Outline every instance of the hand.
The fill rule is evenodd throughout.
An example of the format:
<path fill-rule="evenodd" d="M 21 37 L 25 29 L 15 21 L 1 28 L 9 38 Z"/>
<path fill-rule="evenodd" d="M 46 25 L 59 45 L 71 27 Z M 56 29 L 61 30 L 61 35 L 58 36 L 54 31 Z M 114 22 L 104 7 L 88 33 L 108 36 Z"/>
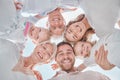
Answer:
<path fill-rule="evenodd" d="M 16 9 L 16 10 L 20 10 L 22 8 L 23 4 L 21 2 L 15 1 L 14 2 Z"/>
<path fill-rule="evenodd" d="M 51 65 L 53 70 L 55 70 L 59 68 L 58 64 L 53 64 Z"/>
<path fill-rule="evenodd" d="M 99 50 L 95 52 L 95 60 L 98 65 L 103 69 L 105 70 L 109 70 L 113 68 L 115 65 L 111 64 L 110 63 L 107 58 L 108 53 L 109 52 L 105 50 L 103 44 L 99 49 Z"/>
<path fill-rule="evenodd" d="M 36 75 L 37 80 L 44 80 L 42 78 L 42 74 L 41 76 L 40 72 L 34 70 L 34 72 L 33 70 L 35 77 Z"/>

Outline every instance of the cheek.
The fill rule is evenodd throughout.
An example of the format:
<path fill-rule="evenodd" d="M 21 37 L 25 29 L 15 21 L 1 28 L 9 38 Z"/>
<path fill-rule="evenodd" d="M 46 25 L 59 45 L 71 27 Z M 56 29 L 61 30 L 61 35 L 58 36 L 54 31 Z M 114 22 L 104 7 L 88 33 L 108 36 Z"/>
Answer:
<path fill-rule="evenodd" d="M 59 57 L 56 57 L 56 60 L 59 64 L 61 62 L 62 58 L 61 57 L 57 58 Z"/>
<path fill-rule="evenodd" d="M 50 57 L 51 56 L 45 55 L 44 58 L 44 60 L 48 60 Z"/>

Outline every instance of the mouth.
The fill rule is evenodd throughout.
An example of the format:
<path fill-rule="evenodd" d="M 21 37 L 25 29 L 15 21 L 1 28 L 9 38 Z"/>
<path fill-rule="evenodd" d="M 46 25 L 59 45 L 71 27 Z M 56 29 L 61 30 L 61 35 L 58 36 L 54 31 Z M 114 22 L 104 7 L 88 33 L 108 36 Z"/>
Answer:
<path fill-rule="evenodd" d="M 56 21 L 59 21 L 61 19 L 57 17 L 52 20 Z"/>
<path fill-rule="evenodd" d="M 70 59 L 66 59 L 62 61 L 63 64 L 67 64 L 71 62 L 71 60 Z"/>
<path fill-rule="evenodd" d="M 43 59 L 43 57 L 41 53 L 39 51 L 38 54 L 39 58 Z"/>

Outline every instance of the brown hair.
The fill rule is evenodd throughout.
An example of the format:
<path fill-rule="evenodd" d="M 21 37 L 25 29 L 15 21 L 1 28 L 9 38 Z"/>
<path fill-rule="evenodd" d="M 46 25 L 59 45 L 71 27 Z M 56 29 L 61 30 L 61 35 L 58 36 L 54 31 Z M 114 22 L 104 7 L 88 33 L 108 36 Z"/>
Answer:
<path fill-rule="evenodd" d="M 83 38 L 79 40 L 86 40 L 87 38 L 87 36 L 90 32 L 95 33 L 94 30 L 90 25 L 86 17 L 85 18 L 85 14 L 80 14 L 74 21 L 70 21 L 67 25 L 66 27 L 68 28 L 69 26 L 77 22 L 81 22 L 84 23 L 87 28 L 88 28 L 83 36 Z M 70 41 L 69 41 L 65 36 L 66 41 L 72 42 Z"/>
<path fill-rule="evenodd" d="M 68 42 L 62 41 L 64 42 L 61 42 L 57 44 L 57 48 L 63 45 L 69 45 L 72 49 L 74 53 L 75 53 L 72 45 Z M 57 54 L 57 52 L 55 56 L 56 58 Z"/>
<path fill-rule="evenodd" d="M 87 41 L 88 40 L 87 36 L 88 38 L 88 34 L 91 34 L 89 33 L 94 34 L 95 32 L 93 28 L 88 28 L 87 30 L 80 41 Z"/>

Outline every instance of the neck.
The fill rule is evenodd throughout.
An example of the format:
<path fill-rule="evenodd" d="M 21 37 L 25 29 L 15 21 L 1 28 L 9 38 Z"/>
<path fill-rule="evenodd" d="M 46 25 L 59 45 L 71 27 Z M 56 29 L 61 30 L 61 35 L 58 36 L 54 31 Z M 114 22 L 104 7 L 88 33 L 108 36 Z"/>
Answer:
<path fill-rule="evenodd" d="M 74 67 L 69 70 L 62 70 L 68 73 L 73 72 L 75 72 L 76 71 Z"/>
<path fill-rule="evenodd" d="M 34 65 L 34 64 L 33 60 L 29 57 L 25 57 L 24 60 L 24 66 L 27 67 Z"/>

